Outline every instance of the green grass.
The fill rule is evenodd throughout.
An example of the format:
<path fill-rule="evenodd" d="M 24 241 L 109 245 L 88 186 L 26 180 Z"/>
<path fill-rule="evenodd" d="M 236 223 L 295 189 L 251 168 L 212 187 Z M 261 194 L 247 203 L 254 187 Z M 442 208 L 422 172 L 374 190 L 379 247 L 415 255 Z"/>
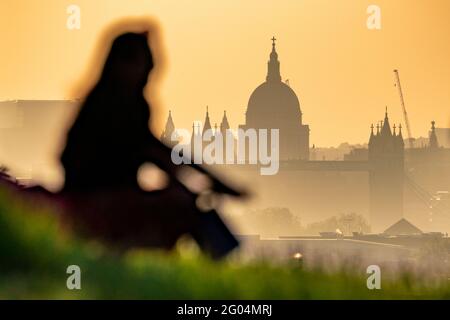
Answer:
<path fill-rule="evenodd" d="M 393 280 L 382 280 L 382 290 L 367 290 L 365 270 L 342 270 L 334 273 L 324 272 L 320 270 L 303 270 L 294 264 L 290 265 L 276 266 L 261 262 L 249 263 L 241 263 L 229 260 L 217 263 L 195 254 L 186 254 L 181 250 L 170 253 L 143 251 L 130 252 L 122 256 L 113 253 L 107 248 L 78 239 L 64 230 L 59 224 L 55 213 L 26 205 L 7 192 L 0 190 L 0 299 L 414 299 L 450 299 L 450 284 L 435 286 L 426 285 L 407 273 Z M 78 291 L 71 291 L 66 288 L 66 267 L 73 264 L 80 265 L 82 272 L 82 289 Z"/>

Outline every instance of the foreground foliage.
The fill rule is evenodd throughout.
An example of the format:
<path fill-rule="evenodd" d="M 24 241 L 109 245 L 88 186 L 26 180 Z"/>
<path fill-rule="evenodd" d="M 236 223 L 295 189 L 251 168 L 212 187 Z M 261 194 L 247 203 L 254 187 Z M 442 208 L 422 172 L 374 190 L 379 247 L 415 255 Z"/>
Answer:
<path fill-rule="evenodd" d="M 319 270 L 302 270 L 297 263 L 280 266 L 276 266 L 265 263 L 241 263 L 230 261 L 215 263 L 199 255 L 185 254 L 183 250 L 169 254 L 157 252 L 136 251 L 121 255 L 99 245 L 77 239 L 61 228 L 57 218 L 57 214 L 25 205 L 7 192 L 0 191 L 0 299 L 33 299 L 37 298 L 52 299 L 158 299 L 373 299 L 450 298 L 450 283 L 431 286 L 417 280 L 412 276 L 406 273 L 394 280 L 383 280 L 382 290 L 367 290 L 365 270 L 343 270 L 332 273 Z M 82 289 L 73 291 L 67 289 L 66 284 L 67 277 L 66 270 L 69 265 L 79 265 L 82 271 Z"/>

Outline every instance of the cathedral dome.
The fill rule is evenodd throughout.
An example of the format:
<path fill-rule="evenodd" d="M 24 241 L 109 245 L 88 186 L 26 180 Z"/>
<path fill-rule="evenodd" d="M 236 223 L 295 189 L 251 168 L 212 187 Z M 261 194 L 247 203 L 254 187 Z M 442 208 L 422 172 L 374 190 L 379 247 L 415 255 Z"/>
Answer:
<path fill-rule="evenodd" d="M 270 81 L 264 83 L 257 87 L 251 95 L 248 104 L 246 115 L 247 125 L 251 127 L 253 125 L 260 127 L 256 124 L 264 125 L 265 120 L 272 124 L 275 124 L 282 121 L 284 123 L 294 121 L 292 122 L 301 123 L 301 117 L 300 104 L 297 96 L 293 90 L 286 84 L 280 81 Z"/>
<path fill-rule="evenodd" d="M 275 39 L 273 39 L 272 50 L 268 64 L 268 71 L 266 81 L 256 88 L 251 95 L 248 104 L 246 114 L 246 123 L 247 127 L 260 128 L 265 128 L 288 127 L 292 125 L 297 125 L 302 123 L 299 99 L 296 94 L 288 85 L 281 81 L 280 70 L 280 63 L 278 60 L 278 55 L 275 49 Z"/>

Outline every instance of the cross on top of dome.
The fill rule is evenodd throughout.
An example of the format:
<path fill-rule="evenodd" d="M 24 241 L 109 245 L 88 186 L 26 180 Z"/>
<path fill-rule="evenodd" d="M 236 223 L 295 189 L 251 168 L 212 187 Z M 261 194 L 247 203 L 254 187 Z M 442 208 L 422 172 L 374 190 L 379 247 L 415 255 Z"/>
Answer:
<path fill-rule="evenodd" d="M 271 40 L 272 42 L 272 50 L 270 54 L 270 59 L 268 65 L 268 73 L 266 79 L 268 81 L 273 81 L 277 82 L 281 81 L 280 70 L 280 63 L 278 60 L 278 55 L 276 51 L 275 44 L 276 46 L 275 42 L 277 39 L 273 36 Z"/>

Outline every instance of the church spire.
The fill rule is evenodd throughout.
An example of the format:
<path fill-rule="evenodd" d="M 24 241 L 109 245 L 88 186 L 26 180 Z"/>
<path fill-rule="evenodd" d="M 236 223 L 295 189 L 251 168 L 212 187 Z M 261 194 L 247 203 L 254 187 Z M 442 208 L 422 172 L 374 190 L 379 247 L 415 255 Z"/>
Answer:
<path fill-rule="evenodd" d="M 196 134 L 196 129 L 195 131 L 196 125 L 195 127 L 195 122 L 193 122 L 192 125 L 192 131 L 191 140 L 191 144 L 193 145 Z"/>
<path fill-rule="evenodd" d="M 166 143 L 169 144 L 173 143 L 172 142 L 171 140 L 173 132 L 175 131 L 175 126 L 172 117 L 170 109 L 169 112 L 168 118 L 166 123 L 165 128 L 161 136 L 161 140 Z"/>
<path fill-rule="evenodd" d="M 171 129 L 173 130 L 175 128 L 171 113 L 171 110 L 169 110 L 169 113 L 168 118 L 166 124 L 166 131 L 167 129 Z"/>
<path fill-rule="evenodd" d="M 206 116 L 203 128 L 203 132 L 201 133 L 205 134 L 206 131 L 211 129 L 211 125 L 209 115 L 209 108 L 210 107 L 206 106 Z"/>
<path fill-rule="evenodd" d="M 382 135 L 387 135 L 391 136 L 392 134 L 389 122 L 387 107 L 386 105 L 385 117 L 382 125 L 381 132 Z"/>
<path fill-rule="evenodd" d="M 398 126 L 399 133 L 398 131 L 398 133 L 395 137 L 402 148 L 404 147 L 404 143 L 402 133 L 402 127 L 400 123 Z"/>
<path fill-rule="evenodd" d="M 225 110 L 224 113 L 221 124 L 220 125 L 220 130 L 222 133 L 222 134 L 226 133 L 226 130 L 231 128 L 230 127 L 227 117 L 226 112 Z"/>
<path fill-rule="evenodd" d="M 369 140 L 369 145 L 372 144 L 375 138 L 374 131 L 374 127 L 373 122 L 370 127 L 371 131 L 370 137 Z"/>
<path fill-rule="evenodd" d="M 280 63 L 278 59 L 278 55 L 276 51 L 276 43 L 275 43 L 277 39 L 274 37 L 270 40 L 272 40 L 272 50 L 270 55 L 270 59 L 268 63 L 268 71 L 266 79 L 267 82 L 277 81 L 281 81 L 280 68 Z"/>
<path fill-rule="evenodd" d="M 435 130 L 435 121 L 432 121 L 431 123 L 432 125 L 429 138 L 429 148 L 432 149 L 436 149 L 440 146 L 438 146 L 438 142 Z"/>

